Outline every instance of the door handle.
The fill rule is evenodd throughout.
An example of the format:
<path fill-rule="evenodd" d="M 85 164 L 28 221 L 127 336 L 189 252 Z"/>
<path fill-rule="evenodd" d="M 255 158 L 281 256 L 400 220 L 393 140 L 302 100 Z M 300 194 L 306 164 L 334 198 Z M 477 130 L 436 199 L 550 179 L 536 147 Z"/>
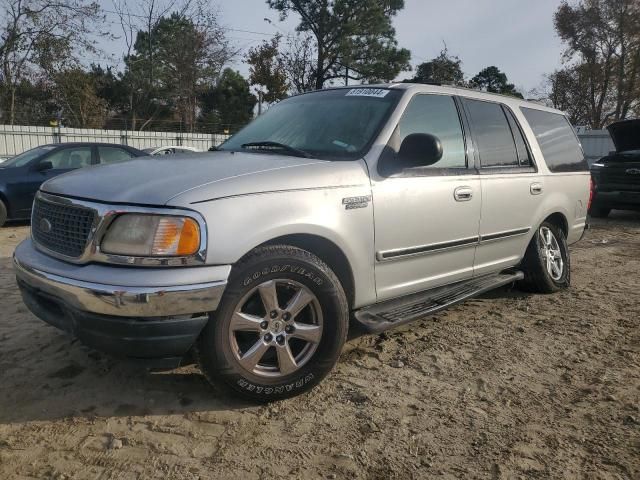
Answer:
<path fill-rule="evenodd" d="M 543 191 L 543 186 L 540 182 L 535 182 L 530 184 L 530 191 L 531 195 L 538 195 L 542 193 Z"/>
<path fill-rule="evenodd" d="M 454 199 L 459 202 L 470 201 L 473 197 L 473 191 L 471 187 L 466 186 L 457 187 L 454 191 Z"/>

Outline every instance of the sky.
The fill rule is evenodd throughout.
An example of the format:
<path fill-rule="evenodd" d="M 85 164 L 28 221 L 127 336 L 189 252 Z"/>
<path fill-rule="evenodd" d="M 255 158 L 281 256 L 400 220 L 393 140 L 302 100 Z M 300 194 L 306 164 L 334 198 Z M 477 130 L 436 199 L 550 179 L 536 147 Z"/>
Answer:
<path fill-rule="evenodd" d="M 412 66 L 431 59 L 439 54 L 445 43 L 450 53 L 459 57 L 466 77 L 471 77 L 487 66 L 495 65 L 503 71 L 519 90 L 526 92 L 540 85 L 544 74 L 552 72 L 561 66 L 562 45 L 553 28 L 553 15 L 561 0 L 405 0 L 405 8 L 393 19 L 399 45 L 412 51 Z M 278 13 L 268 8 L 265 0 L 218 0 L 220 24 L 225 27 L 229 39 L 244 52 L 276 34 L 294 32 L 297 21 L 295 15 L 280 23 Z M 103 43 L 102 47 L 111 57 L 110 63 L 122 68 L 121 54 L 125 49 L 124 38 Z M 117 17 L 107 12 L 107 24 L 113 35 L 120 35 Z M 242 62 L 241 56 L 230 65 L 246 76 L 249 68 Z M 113 10 L 112 0 L 100 0 L 104 10 Z M 398 79 L 409 77 L 412 73 L 403 73 Z"/>

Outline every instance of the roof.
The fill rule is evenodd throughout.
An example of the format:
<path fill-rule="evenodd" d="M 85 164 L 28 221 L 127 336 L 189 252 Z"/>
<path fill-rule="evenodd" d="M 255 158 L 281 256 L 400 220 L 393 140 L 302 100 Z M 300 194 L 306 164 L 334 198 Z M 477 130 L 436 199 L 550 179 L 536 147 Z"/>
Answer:
<path fill-rule="evenodd" d="M 52 147 L 73 146 L 101 146 L 122 147 L 137 150 L 133 147 L 126 145 L 114 143 L 102 142 L 64 142 L 60 143 L 53 143 L 38 145 L 39 147 L 48 146 Z"/>
<path fill-rule="evenodd" d="M 556 113 L 564 115 L 563 111 L 542 105 L 538 103 L 517 98 L 512 96 L 501 94 L 484 92 L 464 87 L 416 83 L 388 83 L 384 84 L 358 85 L 332 87 L 326 90 L 361 88 L 381 88 L 403 90 L 427 93 L 435 93 L 455 95 L 482 100 L 498 101 L 507 105 L 513 108 L 524 107 Z"/>

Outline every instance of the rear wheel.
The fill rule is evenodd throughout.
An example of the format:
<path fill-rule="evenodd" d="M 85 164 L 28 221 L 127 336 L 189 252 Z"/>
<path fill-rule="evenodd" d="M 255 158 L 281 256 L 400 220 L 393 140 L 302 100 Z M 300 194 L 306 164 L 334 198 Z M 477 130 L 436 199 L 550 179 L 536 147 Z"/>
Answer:
<path fill-rule="evenodd" d="M 0 227 L 2 227 L 5 223 L 7 219 L 7 209 L 3 202 L 0 199 Z"/>
<path fill-rule="evenodd" d="M 568 287 L 570 283 L 570 256 L 564 232 L 554 224 L 544 221 L 533 237 L 527 249 L 522 265 L 525 277 L 520 285 L 526 290 L 541 293 L 552 293 Z"/>
<path fill-rule="evenodd" d="M 292 397 L 308 390 L 320 382 L 335 365 L 347 336 L 348 320 L 348 308 L 345 294 L 335 274 L 320 260 L 309 252 L 290 246 L 270 246 L 258 248 L 250 254 L 233 269 L 221 304 L 203 331 L 197 343 L 196 350 L 199 364 L 209 381 L 215 383 L 221 382 L 243 396 L 260 401 L 268 401 Z"/>

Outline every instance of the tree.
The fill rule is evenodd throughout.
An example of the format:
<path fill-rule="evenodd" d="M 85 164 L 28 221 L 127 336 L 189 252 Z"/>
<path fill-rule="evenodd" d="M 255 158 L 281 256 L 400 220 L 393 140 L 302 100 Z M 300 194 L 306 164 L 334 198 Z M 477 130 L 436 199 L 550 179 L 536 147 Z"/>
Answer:
<path fill-rule="evenodd" d="M 340 78 L 364 81 L 391 80 L 401 72 L 410 68 L 409 63 L 410 55 L 409 50 L 398 48 L 391 19 L 404 7 L 404 0 L 267 0 L 268 6 L 279 11 L 282 19 L 286 18 L 292 11 L 300 16 L 300 23 L 297 28 L 298 32 L 311 35 L 315 39 L 314 85 L 316 89 L 321 89 L 327 83 Z"/>
<path fill-rule="evenodd" d="M 55 66 L 77 63 L 75 59 L 84 52 L 95 52 L 95 47 L 90 35 L 94 33 L 93 26 L 101 17 L 98 3 L 84 0 L 2 0 L 0 6 L 2 10 L 3 22 L 0 28 L 0 67 L 2 78 L 2 99 L 4 110 L 8 112 L 8 121 L 13 125 L 16 117 L 16 100 L 19 87 L 29 75 L 42 75 L 44 70 L 50 71 Z"/>
<path fill-rule="evenodd" d="M 291 90 L 295 93 L 301 93 L 313 90 L 316 84 L 316 53 L 314 49 L 314 39 L 312 35 L 306 34 L 288 35 L 286 48 L 282 49 L 279 54 L 281 63 L 288 80 Z"/>
<path fill-rule="evenodd" d="M 248 81 L 238 72 L 226 67 L 215 86 L 208 89 L 202 97 L 202 116 L 205 122 L 220 124 L 231 131 L 236 131 L 251 120 L 256 100 L 255 96 L 251 94 Z"/>
<path fill-rule="evenodd" d="M 92 74 L 77 67 L 54 73 L 54 87 L 53 91 L 56 104 L 61 107 L 64 114 L 63 119 L 66 126 L 78 128 L 102 128 L 108 113 L 108 103 L 97 95 L 95 79 Z"/>
<path fill-rule="evenodd" d="M 416 83 L 438 83 L 456 85 L 464 85 L 464 75 L 461 68 L 461 61 L 457 56 L 449 55 L 446 45 L 438 56 L 427 62 L 420 64 L 417 68 L 416 75 L 407 82 Z"/>
<path fill-rule="evenodd" d="M 578 89 L 582 92 L 580 103 L 586 103 L 588 110 L 588 124 L 593 128 L 601 128 L 609 122 L 626 118 L 636 109 L 640 108 L 640 2 L 636 0 L 582 0 L 575 5 L 571 5 L 564 0 L 555 13 L 554 25 L 559 37 L 568 46 L 563 57 L 568 65 L 564 71 L 568 75 L 572 73 L 575 80 L 580 82 Z"/>
<path fill-rule="evenodd" d="M 129 89 L 131 123 L 133 128 L 143 129 L 160 120 L 171 119 L 178 121 L 189 130 L 193 130 L 198 114 L 198 100 L 208 85 L 214 83 L 223 67 L 238 52 L 230 46 L 223 29 L 219 26 L 215 12 L 206 0 L 170 2 L 177 10 L 170 14 L 156 19 L 151 12 L 158 4 L 153 0 L 147 0 L 149 16 L 143 18 L 149 23 L 137 32 L 130 54 L 125 57 L 125 71 L 122 79 Z M 145 118 L 145 122 L 139 123 L 139 118 Z"/>
<path fill-rule="evenodd" d="M 278 101 L 286 98 L 289 87 L 286 73 L 279 54 L 279 44 L 282 36 L 278 35 L 268 41 L 265 41 L 258 47 L 250 49 L 246 57 L 246 61 L 249 66 L 249 83 L 258 87 L 262 93 L 264 101 L 270 103 Z"/>
<path fill-rule="evenodd" d="M 473 88 L 492 93 L 497 93 L 514 96 L 519 98 L 523 98 L 522 94 L 516 90 L 514 85 L 508 82 L 507 75 L 494 66 L 490 66 L 483 69 L 471 79 L 470 84 Z"/>
<path fill-rule="evenodd" d="M 563 111 L 567 114 L 570 121 L 573 125 L 589 125 L 589 106 L 583 88 L 585 81 L 583 69 L 579 66 L 574 66 L 557 70 L 551 74 L 547 75 L 541 87 L 531 92 L 533 96 L 546 105 Z"/>

